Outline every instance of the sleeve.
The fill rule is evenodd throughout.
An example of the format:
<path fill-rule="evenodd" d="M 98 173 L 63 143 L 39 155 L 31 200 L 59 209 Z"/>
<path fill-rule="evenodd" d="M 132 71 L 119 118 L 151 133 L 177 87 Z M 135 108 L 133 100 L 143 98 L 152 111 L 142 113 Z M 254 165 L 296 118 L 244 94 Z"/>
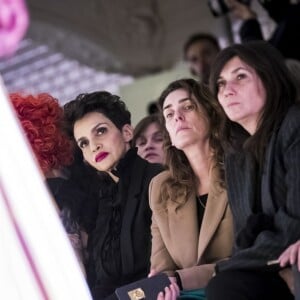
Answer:
<path fill-rule="evenodd" d="M 245 268 L 249 267 L 253 267 L 253 262 L 256 261 L 256 266 L 266 267 L 267 261 L 275 259 L 290 245 L 300 239 L 300 145 L 300 112 L 295 115 L 288 115 L 284 126 L 277 137 L 277 144 L 275 144 L 276 160 L 272 160 L 272 173 L 269 175 L 271 180 L 269 185 L 271 190 L 269 203 L 273 203 L 274 207 L 273 222 L 273 228 L 268 230 L 261 231 L 256 237 L 254 243 L 250 247 L 240 251 L 235 254 L 229 265 L 225 262 L 218 265 L 218 270 L 241 267 Z M 262 200 L 263 206 L 268 205 L 266 199 L 267 195 L 262 193 Z"/>
<path fill-rule="evenodd" d="M 150 183 L 149 188 L 149 197 L 150 207 L 152 211 L 152 217 L 151 232 L 152 238 L 151 261 L 151 269 L 153 269 L 157 272 L 164 272 L 168 274 L 168 276 L 174 276 L 174 273 L 177 267 L 171 256 L 168 251 L 162 238 L 159 226 L 158 226 L 155 218 L 156 212 L 153 208 L 152 204 L 159 196 L 159 188 L 153 178 Z"/>
<path fill-rule="evenodd" d="M 182 287 L 185 290 L 189 290 L 202 288 L 206 287 L 208 283 L 213 276 L 215 268 L 215 264 L 205 264 L 197 266 L 196 266 L 179 270 L 175 271 L 179 275 Z"/>

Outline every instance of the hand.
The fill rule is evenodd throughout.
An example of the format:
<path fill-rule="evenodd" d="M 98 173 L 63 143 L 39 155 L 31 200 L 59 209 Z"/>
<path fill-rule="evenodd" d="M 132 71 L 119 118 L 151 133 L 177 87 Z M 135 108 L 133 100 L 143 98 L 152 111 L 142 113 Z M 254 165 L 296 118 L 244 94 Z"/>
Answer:
<path fill-rule="evenodd" d="M 251 9 L 248 5 L 243 4 L 236 0 L 227 0 L 225 1 L 229 9 L 235 17 L 242 20 L 246 20 L 256 18 L 256 13 L 253 11 Z"/>
<path fill-rule="evenodd" d="M 178 285 L 174 282 L 170 284 L 169 287 L 165 287 L 164 292 L 160 292 L 157 297 L 157 300 L 175 300 L 179 297 L 180 291 Z"/>
<path fill-rule="evenodd" d="M 281 267 L 284 267 L 290 264 L 291 265 L 293 265 L 297 263 L 298 269 L 300 272 L 300 240 L 290 246 L 280 255 L 279 260 L 278 258 Z"/>

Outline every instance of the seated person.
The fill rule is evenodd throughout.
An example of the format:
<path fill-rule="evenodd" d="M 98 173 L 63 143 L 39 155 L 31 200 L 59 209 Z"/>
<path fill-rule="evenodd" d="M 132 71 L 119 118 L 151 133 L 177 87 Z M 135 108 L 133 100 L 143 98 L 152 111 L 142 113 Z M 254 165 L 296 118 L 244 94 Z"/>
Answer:
<path fill-rule="evenodd" d="M 294 299 L 286 284 L 279 275 L 280 268 L 278 264 L 270 265 L 270 261 L 277 259 L 286 248 L 300 239 L 300 207 L 299 203 L 300 191 L 299 179 L 300 169 L 300 107 L 296 100 L 296 88 L 282 56 L 276 48 L 263 41 L 253 41 L 246 43 L 233 45 L 222 50 L 217 57 L 212 68 L 210 82 L 211 89 L 227 117 L 223 130 L 219 133 L 226 147 L 225 168 L 228 197 L 233 216 L 235 231 L 234 252 L 228 260 L 217 263 L 216 275 L 209 283 L 206 290 L 209 300 L 272 299 Z M 248 132 L 243 144 L 236 145 L 234 139 L 235 131 L 242 129 Z"/>
<path fill-rule="evenodd" d="M 204 299 L 204 289 L 213 275 L 216 262 L 231 256 L 233 241 L 233 229 L 232 218 L 227 199 L 227 194 L 224 187 L 223 158 L 223 153 L 218 134 L 222 112 L 212 101 L 212 95 L 206 87 L 192 79 L 182 79 L 173 82 L 163 91 L 159 99 L 159 105 L 164 122 L 163 138 L 166 155 L 166 165 L 168 170 L 158 175 L 152 179 L 149 190 L 150 198 L 150 206 L 153 213 L 151 230 L 152 234 L 151 275 L 160 272 L 166 272 L 173 282 L 177 283 L 181 290 L 181 296 L 194 294 L 199 299 Z M 172 300 L 178 296 L 177 289 L 172 286 L 166 292 L 166 300 L 170 291 Z M 164 295 L 159 295 L 160 300 Z"/>
<path fill-rule="evenodd" d="M 209 77 L 211 65 L 220 50 L 220 46 L 217 38 L 212 35 L 208 33 L 198 33 L 189 37 L 185 44 L 183 48 L 183 53 L 184 59 L 188 64 L 190 69 L 191 75 L 195 76 L 201 83 L 208 84 Z"/>
<path fill-rule="evenodd" d="M 162 126 L 157 114 L 153 114 L 143 118 L 135 127 L 134 132 L 132 143 L 133 146 L 137 147 L 138 151 L 137 154 L 151 163 L 157 163 L 164 164 L 165 157 L 164 156 L 163 145 L 162 130 Z"/>
<path fill-rule="evenodd" d="M 151 237 L 150 233 L 151 217 L 151 211 L 149 207 L 148 192 L 150 180 L 162 170 L 162 166 L 157 164 L 151 164 L 137 155 L 136 149 L 131 149 L 130 145 L 133 135 L 133 129 L 131 125 L 130 114 L 122 100 L 117 96 L 104 91 L 78 95 L 76 99 L 64 105 L 66 131 L 74 139 L 81 150 L 85 161 L 97 171 L 101 173 L 101 184 L 98 201 L 97 213 L 94 221 L 95 225 L 88 237 L 88 249 L 87 277 L 94 299 L 103 299 L 111 295 L 116 288 L 144 277 L 149 273 L 150 267 Z"/>
<path fill-rule="evenodd" d="M 13 106 L 41 169 L 59 212 L 64 226 L 68 234 L 73 247 L 83 270 L 83 249 L 81 232 L 77 221 L 81 204 L 84 200 L 85 196 L 81 191 L 77 189 L 76 185 L 69 181 L 63 169 L 72 163 L 73 159 L 73 149 L 72 144 L 69 139 L 62 130 L 63 110 L 59 105 L 58 101 L 50 95 L 45 93 L 34 95 L 23 95 L 18 93 L 14 93 L 9 95 Z"/>

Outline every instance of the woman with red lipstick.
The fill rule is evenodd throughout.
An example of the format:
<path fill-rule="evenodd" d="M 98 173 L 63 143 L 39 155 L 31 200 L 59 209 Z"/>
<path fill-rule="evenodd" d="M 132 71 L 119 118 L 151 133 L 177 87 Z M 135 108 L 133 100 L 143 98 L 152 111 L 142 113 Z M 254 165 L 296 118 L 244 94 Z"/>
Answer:
<path fill-rule="evenodd" d="M 136 149 L 131 149 L 130 146 L 133 135 L 133 129 L 131 125 L 130 114 L 122 100 L 117 96 L 104 91 L 87 94 L 82 94 L 64 106 L 66 127 L 70 136 L 73 137 L 83 154 L 84 160 L 97 171 L 101 173 L 101 186 L 99 193 L 97 213 L 93 219 L 94 225 L 88 232 L 88 248 L 89 260 L 87 264 L 87 275 L 94 299 L 103 299 L 113 293 L 116 288 L 145 277 L 149 272 L 150 263 L 151 239 L 150 235 L 151 213 L 148 200 L 148 188 L 150 180 L 163 169 L 159 164 L 151 164 L 137 155 Z"/>
<path fill-rule="evenodd" d="M 156 176 L 151 182 L 149 190 L 150 196 L 150 204 L 153 214 L 151 228 L 152 232 L 151 275 L 160 272 L 166 272 L 174 283 L 165 289 L 165 295 L 160 294 L 157 299 L 174 299 L 180 294 L 177 286 L 181 287 L 180 297 L 195 297 L 199 299 L 204 299 L 204 288 L 213 275 L 215 263 L 231 255 L 233 238 L 231 213 L 227 201 L 227 195 L 224 187 L 222 167 L 223 153 L 218 135 L 222 112 L 213 98 L 208 88 L 192 79 L 183 79 L 171 83 L 162 93 L 159 99 L 159 105 L 164 125 L 163 136 L 166 155 L 166 165 L 168 170 Z"/>
<path fill-rule="evenodd" d="M 230 259 L 217 265 L 217 274 L 209 283 L 207 290 L 208 300 L 273 299 L 295 299 L 283 279 L 286 273 L 276 261 L 282 252 L 290 245 L 300 239 L 300 106 L 296 102 L 296 89 L 290 74 L 280 53 L 268 43 L 259 41 L 231 46 L 222 50 L 216 59 L 212 69 L 210 84 L 213 92 L 227 116 L 221 136 L 226 147 L 225 168 L 227 187 L 235 228 L 235 251 Z M 242 144 L 236 144 L 234 137 L 241 128 L 249 133 Z"/>
<path fill-rule="evenodd" d="M 158 115 L 153 114 L 143 118 L 136 126 L 134 130 L 134 134 L 132 142 L 133 146 L 137 147 L 138 151 L 138 155 L 145 159 L 151 163 L 157 163 L 164 164 L 165 158 L 163 147 L 162 126 L 159 119 Z"/>

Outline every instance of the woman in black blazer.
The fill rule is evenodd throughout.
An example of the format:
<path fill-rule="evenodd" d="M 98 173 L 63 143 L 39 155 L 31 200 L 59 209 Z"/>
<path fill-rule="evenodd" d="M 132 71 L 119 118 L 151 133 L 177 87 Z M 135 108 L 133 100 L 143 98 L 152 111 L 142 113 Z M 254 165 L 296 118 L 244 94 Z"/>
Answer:
<path fill-rule="evenodd" d="M 162 170 L 162 166 L 157 164 L 151 164 L 139 157 L 135 148 L 131 150 L 130 143 L 134 133 L 130 123 L 130 113 L 127 109 L 124 102 L 117 96 L 104 91 L 87 94 L 81 94 L 74 100 L 66 104 L 64 108 L 65 119 L 67 132 L 74 139 L 81 150 L 85 161 L 101 174 L 99 192 L 98 205 L 96 213 L 92 212 L 89 224 L 94 224 L 88 230 L 88 259 L 86 267 L 88 282 L 91 288 L 94 299 L 103 299 L 113 293 L 116 288 L 145 277 L 149 274 L 151 245 L 150 227 L 151 223 L 151 213 L 148 197 L 148 188 L 150 180 Z M 89 216 L 83 216 L 86 220 Z"/>
<path fill-rule="evenodd" d="M 295 104 L 296 90 L 289 73 L 279 52 L 266 42 L 258 41 L 231 46 L 221 51 L 213 66 L 210 81 L 210 86 L 227 116 L 221 134 L 226 150 L 225 167 L 229 201 L 233 214 L 236 234 L 234 252 L 232 258 L 217 265 L 216 274 L 207 288 L 208 300 L 220 299 L 224 300 L 245 299 L 294 299 L 289 289 L 279 273 L 281 269 L 279 264 L 272 264 L 288 246 L 300 239 L 300 106 Z"/>

